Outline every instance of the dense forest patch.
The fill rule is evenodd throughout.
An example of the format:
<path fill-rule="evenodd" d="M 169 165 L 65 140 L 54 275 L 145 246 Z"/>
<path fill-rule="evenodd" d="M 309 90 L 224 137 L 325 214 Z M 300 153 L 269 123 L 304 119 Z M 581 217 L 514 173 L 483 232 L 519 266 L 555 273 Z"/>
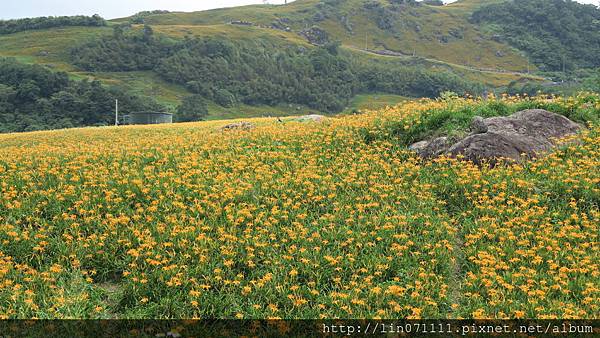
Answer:
<path fill-rule="evenodd" d="M 119 99 L 122 112 L 151 109 L 158 109 L 159 105 L 151 99 L 128 94 L 116 87 L 106 87 L 97 81 L 78 81 L 70 80 L 66 72 L 53 72 L 41 66 L 20 64 L 15 59 L 0 58 L 0 132 L 16 132 L 98 125 L 104 125 L 112 123 L 114 118 L 112 114 L 115 99 Z"/>
<path fill-rule="evenodd" d="M 335 42 L 316 48 L 297 46 L 281 46 L 265 40 L 235 41 L 218 38 L 188 38 L 178 41 L 154 35 L 151 27 L 145 26 L 141 32 L 123 32 L 123 28 L 116 28 L 113 36 L 94 40 L 72 49 L 72 62 L 83 69 L 90 71 L 114 71 L 153 70 L 167 81 L 184 85 L 192 92 L 226 107 L 237 102 L 252 105 L 262 104 L 273 105 L 291 103 L 304 105 L 326 112 L 338 112 L 344 109 L 356 94 L 376 92 L 419 97 L 434 97 L 447 90 L 463 93 L 478 91 L 479 87 L 448 72 L 433 72 L 414 65 L 404 65 L 398 62 L 358 61 L 342 51 Z"/>
<path fill-rule="evenodd" d="M 57 27 L 78 26 L 87 26 L 98 27 L 107 25 L 106 21 L 101 17 L 97 15 L 89 16 L 83 16 L 78 16 L 43 17 L 33 18 L 28 18 L 9 20 L 0 20 L 0 35 L 5 34 L 10 34 L 24 31 L 45 29 Z"/>
<path fill-rule="evenodd" d="M 600 67 L 600 33 L 600 9 L 593 5 L 585 5 L 569 0 L 514 0 L 485 6 L 474 12 L 472 16 L 472 21 L 479 24 L 489 24 L 497 38 L 505 40 L 513 46 L 527 53 L 533 62 L 542 70 L 571 70 L 581 67 Z"/>

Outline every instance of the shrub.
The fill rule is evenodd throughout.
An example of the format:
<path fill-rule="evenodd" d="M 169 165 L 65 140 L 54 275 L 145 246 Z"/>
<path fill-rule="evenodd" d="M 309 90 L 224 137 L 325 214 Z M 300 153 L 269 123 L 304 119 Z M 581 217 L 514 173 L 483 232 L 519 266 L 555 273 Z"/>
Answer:
<path fill-rule="evenodd" d="M 202 96 L 198 95 L 192 95 L 184 98 L 181 104 L 177 108 L 177 113 L 176 117 L 177 121 L 182 122 L 186 122 L 199 121 L 204 119 L 208 114 L 208 109 L 207 104 L 205 100 Z"/>

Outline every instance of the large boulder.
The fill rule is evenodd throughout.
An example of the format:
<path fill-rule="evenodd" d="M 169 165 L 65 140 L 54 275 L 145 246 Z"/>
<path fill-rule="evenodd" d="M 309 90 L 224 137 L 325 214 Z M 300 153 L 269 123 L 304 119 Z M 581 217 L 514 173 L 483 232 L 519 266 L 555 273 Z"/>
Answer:
<path fill-rule="evenodd" d="M 485 122 L 484 118 L 479 116 L 475 116 L 477 117 L 474 117 L 471 123 L 471 129 L 474 134 L 480 134 L 485 133 L 488 131 L 488 127 Z"/>
<path fill-rule="evenodd" d="M 421 157 L 426 158 L 430 158 L 439 156 L 446 152 L 451 145 L 450 140 L 446 137 L 439 137 L 429 141 L 424 141 L 418 142 L 409 147 L 409 149 L 416 151 Z"/>
<path fill-rule="evenodd" d="M 521 135 L 539 140 L 545 140 L 552 144 L 552 139 L 560 138 L 577 133 L 581 129 L 580 125 L 561 115 L 540 109 L 530 109 L 521 111 L 507 117 L 494 117 L 483 120 L 488 127 L 488 132 L 513 135 Z"/>
<path fill-rule="evenodd" d="M 545 110 L 537 109 L 531 109 L 518 112 L 508 117 L 474 118 L 471 126 L 472 134 L 445 149 L 439 139 L 434 140 L 426 145 L 420 144 L 419 149 L 415 149 L 421 157 L 428 158 L 444 154 L 453 157 L 460 157 L 478 164 L 484 162 L 495 163 L 501 160 L 521 161 L 534 158 L 553 149 L 557 140 L 578 132 L 582 127 L 565 117 Z M 428 149 L 436 149 L 433 153 Z"/>
<path fill-rule="evenodd" d="M 429 144 L 429 142 L 427 141 L 419 141 L 409 146 L 409 150 L 416 152 L 420 154 Z"/>
<path fill-rule="evenodd" d="M 526 158 L 533 158 L 537 154 L 534 150 L 532 143 L 536 141 L 523 137 L 510 137 L 506 135 L 487 132 L 482 134 L 477 134 L 469 136 L 449 148 L 446 154 L 452 157 L 460 157 L 480 165 L 483 161 L 495 163 L 499 160 L 509 160 L 520 161 Z"/>

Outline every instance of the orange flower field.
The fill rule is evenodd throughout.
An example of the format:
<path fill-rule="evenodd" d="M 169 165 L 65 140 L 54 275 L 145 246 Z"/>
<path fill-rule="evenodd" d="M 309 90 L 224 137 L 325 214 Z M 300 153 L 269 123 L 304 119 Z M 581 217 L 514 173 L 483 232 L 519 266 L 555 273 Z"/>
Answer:
<path fill-rule="evenodd" d="M 378 111 L 329 118 L 322 122 L 299 122 L 292 119 L 249 119 L 257 128 L 246 131 L 220 131 L 225 121 L 153 126 L 110 127 L 0 135 L 0 317 L 9 318 L 594 318 L 600 311 L 600 277 L 598 241 L 600 222 L 600 96 L 582 93 L 576 97 L 492 98 L 485 100 L 450 97 L 410 102 Z M 521 164 L 482 167 L 446 157 L 424 162 L 406 148 L 411 142 L 440 133 L 462 133 L 473 115 L 504 115 L 533 106 L 558 112 L 587 125 L 589 129 L 544 158 Z"/>

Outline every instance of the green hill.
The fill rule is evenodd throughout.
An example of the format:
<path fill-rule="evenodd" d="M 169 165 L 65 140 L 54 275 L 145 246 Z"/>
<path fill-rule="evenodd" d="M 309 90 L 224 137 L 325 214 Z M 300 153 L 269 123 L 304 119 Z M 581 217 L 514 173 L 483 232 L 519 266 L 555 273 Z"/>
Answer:
<path fill-rule="evenodd" d="M 532 49 L 515 44 L 510 32 L 477 13 L 484 13 L 494 6 L 513 6 L 538 0 L 503 1 L 499 0 L 462 0 L 446 6 L 429 5 L 407 0 L 298 0 L 287 5 L 255 5 L 188 13 L 157 11 L 139 13 L 131 17 L 112 20 L 105 26 L 77 26 L 44 28 L 41 24 L 13 34 L 0 34 L 0 56 L 16 58 L 19 62 L 43 65 L 54 71 L 65 71 L 73 80 L 92 79 L 134 95 L 151 97 L 173 111 L 187 96 L 204 94 L 188 84 L 199 79 L 188 78 L 189 71 L 169 74 L 160 71 L 157 66 L 181 57 L 191 46 L 184 41 L 200 41 L 218 40 L 233 44 L 236 51 L 245 50 L 246 57 L 235 57 L 237 77 L 254 66 L 253 74 L 260 74 L 264 66 L 284 57 L 286 66 L 273 67 L 274 71 L 284 74 L 274 81 L 266 73 L 255 86 L 266 93 L 253 94 L 231 81 L 227 83 L 211 83 L 213 92 L 204 96 L 208 110 L 207 119 L 285 115 L 310 112 L 335 112 L 372 107 L 371 101 L 378 106 L 384 105 L 383 97 L 393 103 L 408 97 L 432 96 L 443 90 L 468 91 L 474 93 L 505 87 L 511 83 L 543 82 L 545 77 L 535 75 L 537 63 L 546 70 L 546 64 L 534 55 Z M 357 80 L 357 85 L 331 97 L 300 96 L 290 89 L 291 78 L 311 75 L 300 64 L 310 63 L 314 67 L 316 49 L 339 42 L 333 61 L 347 63 L 348 74 L 331 74 L 318 85 L 297 86 L 322 93 L 322 88 L 335 90 L 329 85 L 334 77 Z M 152 64 L 115 67 L 99 67 L 96 60 L 84 60 L 74 51 L 87 49 L 102 52 L 106 60 L 125 59 L 125 52 L 109 42 L 118 34 L 123 37 L 122 46 L 143 40 L 144 29 L 148 27 L 152 30 L 153 38 L 160 45 L 139 47 L 154 54 L 136 56 L 150 60 Z M 566 39 L 553 39 L 548 45 L 559 43 L 561 48 L 573 55 L 594 50 L 575 49 Z M 224 86 L 235 98 L 225 105 L 214 98 L 214 92 Z M 215 63 L 214 56 L 206 55 L 192 62 Z M 573 3 L 566 8 L 576 14 L 583 6 Z M 548 35 L 541 31 L 532 33 L 539 42 Z M 279 89 L 266 90 L 272 86 L 288 88 L 291 92 L 281 94 Z M 254 52 L 262 55 L 262 62 L 249 59 Z M 273 92 L 279 92 L 275 98 L 266 98 Z M 570 21 L 577 23 L 578 18 L 567 16 Z M 335 104 L 326 107 L 325 102 L 333 100 Z M 595 24 L 587 15 L 583 20 Z M 588 41 L 599 35 L 592 32 Z M 388 77 L 386 69 L 393 70 Z M 514 20 L 524 27 L 522 21 Z"/>
<path fill-rule="evenodd" d="M 485 30 L 493 33 L 496 37 L 525 52 L 531 57 L 532 61 L 544 69 L 556 71 L 586 67 L 600 67 L 600 60 L 597 56 L 600 52 L 600 9 L 592 5 L 583 5 L 572 1 L 554 0 L 516 0 L 487 6 L 479 9 L 472 14 L 472 22 L 482 25 Z"/>
<path fill-rule="evenodd" d="M 173 13 L 150 15 L 143 18 L 144 23 L 152 25 L 197 25 L 206 26 L 240 22 L 248 23 L 255 27 L 274 27 L 299 33 L 316 26 L 327 32 L 331 40 L 340 40 L 345 47 L 356 49 L 391 50 L 407 55 L 414 55 L 459 64 L 469 65 L 482 68 L 490 68 L 520 71 L 527 71 L 527 59 L 509 46 L 482 35 L 477 26 L 469 22 L 470 15 L 482 5 L 498 1 L 465 0 L 445 6 L 428 6 L 408 1 L 370 0 L 299 0 L 285 6 L 261 5 L 222 9 L 191 13 Z"/>

